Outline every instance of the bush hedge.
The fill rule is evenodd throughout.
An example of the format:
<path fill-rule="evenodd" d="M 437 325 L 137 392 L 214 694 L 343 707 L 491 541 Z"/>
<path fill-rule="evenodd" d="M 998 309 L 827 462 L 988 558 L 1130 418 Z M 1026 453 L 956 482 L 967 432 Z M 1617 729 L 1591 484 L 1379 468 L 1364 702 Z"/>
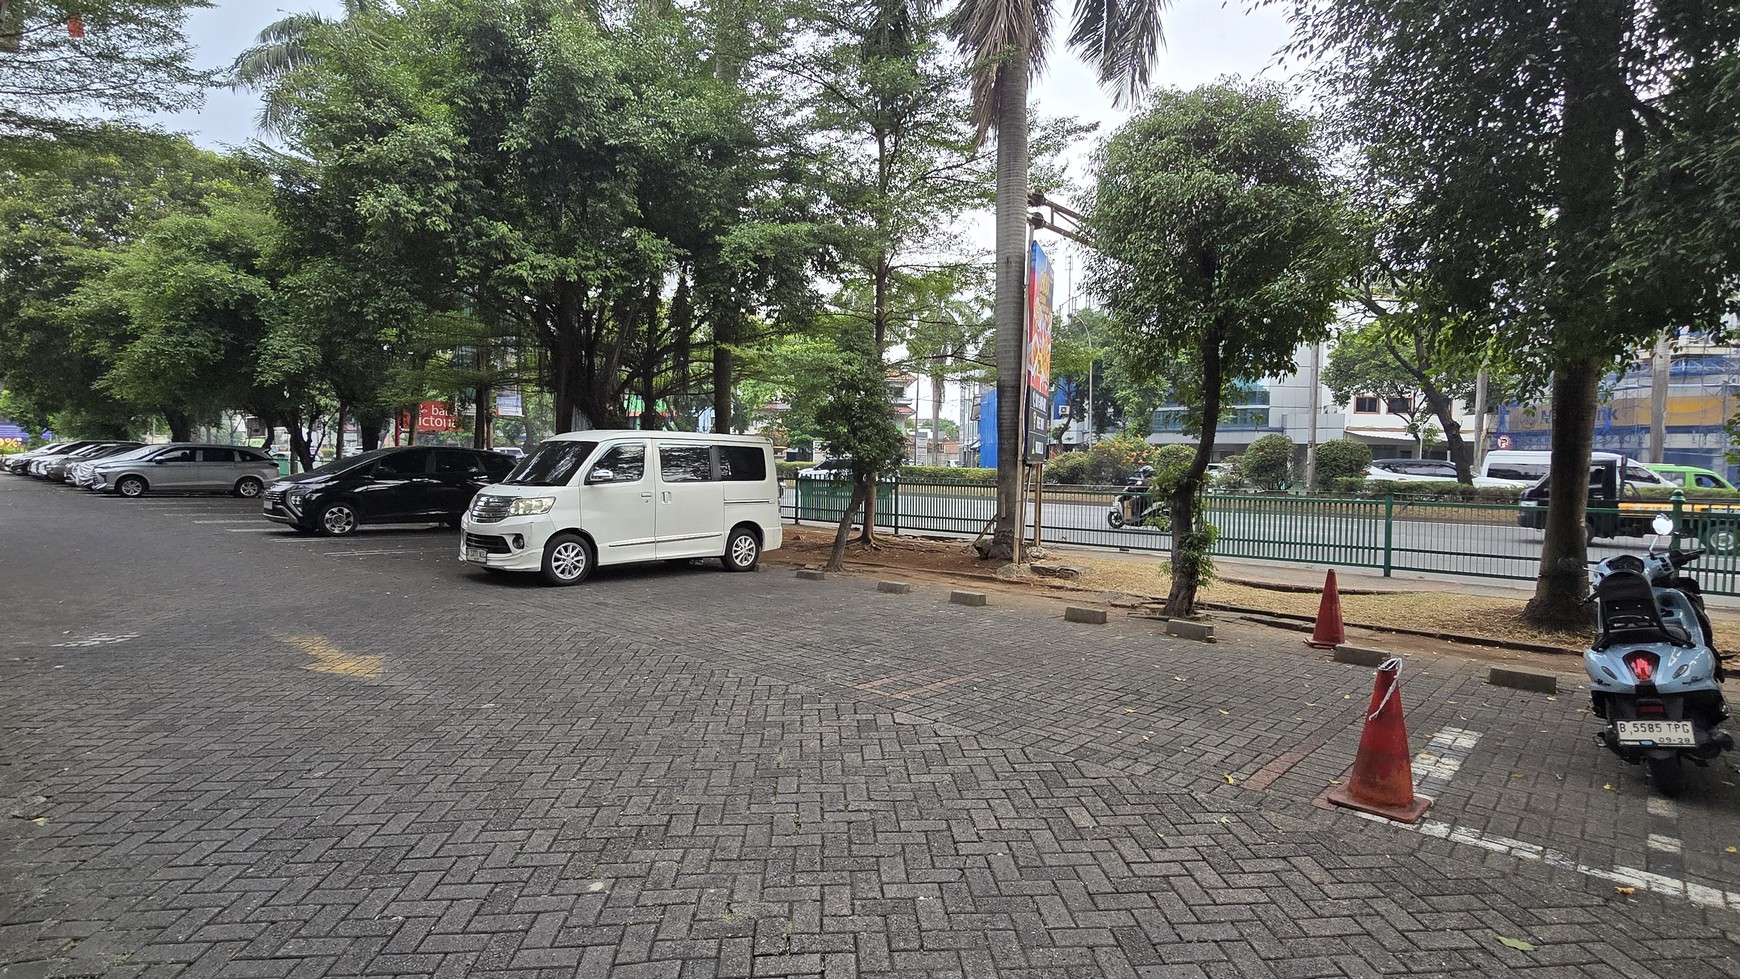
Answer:
<path fill-rule="evenodd" d="M 1261 490 L 1274 491 L 1286 488 L 1290 480 L 1293 449 L 1294 444 L 1286 435 L 1270 434 L 1257 438 L 1240 458 L 1240 472 L 1244 480 Z"/>
<path fill-rule="evenodd" d="M 1354 478 L 1361 478 L 1373 460 L 1370 446 L 1351 438 L 1340 438 L 1321 443 L 1316 449 L 1316 473 L 1320 486 L 1325 481 Z"/>
<path fill-rule="evenodd" d="M 1448 481 L 1420 481 L 1414 482 L 1345 478 L 1332 480 L 1322 485 L 1325 493 L 1332 496 L 1366 499 L 1383 499 L 1386 494 L 1411 500 L 1471 502 L 1505 504 L 1515 504 L 1520 497 L 1521 489 L 1513 487 L 1476 487 Z"/>

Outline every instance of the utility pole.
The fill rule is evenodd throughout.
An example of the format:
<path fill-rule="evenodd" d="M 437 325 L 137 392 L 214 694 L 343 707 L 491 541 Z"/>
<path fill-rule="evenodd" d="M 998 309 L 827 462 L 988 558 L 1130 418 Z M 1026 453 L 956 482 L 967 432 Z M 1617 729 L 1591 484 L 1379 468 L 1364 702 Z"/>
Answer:
<path fill-rule="evenodd" d="M 1671 331 L 1664 331 L 1657 339 L 1651 361 L 1651 419 L 1649 457 L 1652 462 L 1660 464 L 1665 462 L 1666 421 L 1672 360 Z"/>
<path fill-rule="evenodd" d="M 1473 411 L 1475 415 L 1474 450 L 1471 459 L 1471 470 L 1477 471 L 1481 468 L 1487 449 L 1488 436 L 1486 426 L 1489 374 L 1484 367 L 1477 373 Z"/>
<path fill-rule="evenodd" d="M 1317 464 L 1318 418 L 1320 410 L 1320 374 L 1322 342 L 1313 342 L 1311 356 L 1309 404 L 1308 438 L 1305 463 L 1307 492 L 1315 494 L 1317 490 Z"/>

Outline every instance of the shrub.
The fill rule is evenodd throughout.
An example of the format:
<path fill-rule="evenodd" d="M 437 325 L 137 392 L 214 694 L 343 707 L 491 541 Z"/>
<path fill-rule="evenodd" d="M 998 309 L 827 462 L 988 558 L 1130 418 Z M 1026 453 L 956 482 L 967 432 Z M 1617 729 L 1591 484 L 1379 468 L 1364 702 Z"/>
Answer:
<path fill-rule="evenodd" d="M 1321 488 L 1330 495 L 1381 501 L 1387 494 L 1397 499 L 1428 501 L 1442 501 L 1514 504 L 1520 497 L 1521 489 L 1514 487 L 1476 487 L 1448 481 L 1405 482 L 1351 478 L 1335 479 Z"/>
<path fill-rule="evenodd" d="M 1277 433 L 1263 436 L 1254 441 L 1242 457 L 1240 468 L 1244 478 L 1261 490 L 1272 492 L 1285 489 L 1289 482 L 1293 451 L 1293 442 L 1286 436 Z"/>
<path fill-rule="evenodd" d="M 1362 478 L 1372 459 L 1371 448 L 1366 444 L 1350 438 L 1340 438 L 1320 444 L 1316 451 L 1316 474 L 1321 486 L 1325 481 L 1347 478 Z"/>
<path fill-rule="evenodd" d="M 1098 442 L 1087 450 L 1088 466 L 1083 478 L 1090 484 L 1107 485 L 1124 483 L 1140 466 L 1152 464 L 1155 447 L 1136 435 L 1120 434 Z"/>
<path fill-rule="evenodd" d="M 898 470 L 900 478 L 904 480 L 953 482 L 979 484 L 996 484 L 996 468 L 980 468 L 907 465 Z"/>
<path fill-rule="evenodd" d="M 1065 452 L 1057 458 L 1048 462 L 1045 468 L 1047 482 L 1061 484 L 1081 484 L 1086 482 L 1091 463 L 1088 452 L 1084 451 Z"/>

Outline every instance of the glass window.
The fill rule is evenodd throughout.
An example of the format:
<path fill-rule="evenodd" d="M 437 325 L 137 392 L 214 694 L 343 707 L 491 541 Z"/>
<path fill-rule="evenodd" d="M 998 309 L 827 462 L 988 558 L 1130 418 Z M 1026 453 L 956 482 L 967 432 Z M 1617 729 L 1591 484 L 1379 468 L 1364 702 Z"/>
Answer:
<path fill-rule="evenodd" d="M 374 469 L 374 475 L 378 477 L 396 477 L 425 474 L 428 470 L 430 451 L 426 449 L 407 449 L 391 453 L 383 457 Z"/>
<path fill-rule="evenodd" d="M 512 471 L 516 461 L 514 458 L 502 453 L 494 452 L 489 452 L 482 455 L 484 468 L 490 476 L 500 479 Z"/>
<path fill-rule="evenodd" d="M 1543 478 L 1547 475 L 1548 469 L 1547 465 L 1519 464 L 1511 464 L 1492 465 L 1488 467 L 1487 475 L 1492 478 L 1511 480 L 1538 480 Z"/>
<path fill-rule="evenodd" d="M 238 449 L 234 451 L 238 462 L 250 464 L 266 464 L 271 463 L 269 459 L 260 453 L 244 449 Z"/>
<path fill-rule="evenodd" d="M 1662 477 L 1639 463 L 1627 463 L 1625 469 L 1625 480 L 1645 484 L 1660 485 L 1666 482 Z"/>
<path fill-rule="evenodd" d="M 1372 396 L 1365 396 L 1354 398 L 1354 411 L 1357 413 L 1377 413 L 1379 409 L 1379 399 Z"/>
<path fill-rule="evenodd" d="M 223 448 L 206 448 L 199 450 L 200 460 L 207 463 L 232 463 L 236 461 L 234 450 Z"/>
<path fill-rule="evenodd" d="M 642 480 L 645 472 L 645 444 L 639 442 L 618 444 L 608 449 L 592 467 L 593 475 L 605 470 L 611 474 L 610 478 L 594 480 L 598 482 L 621 483 L 633 483 Z M 590 476 L 588 481 L 594 481 Z"/>
<path fill-rule="evenodd" d="M 719 446 L 720 477 L 729 481 L 764 481 L 767 475 L 764 450 L 757 446 L 732 446 Z"/>
<path fill-rule="evenodd" d="M 566 486 L 597 447 L 598 443 L 593 441 L 550 440 L 543 443 L 520 462 L 503 482 L 508 485 L 553 486 Z"/>
<path fill-rule="evenodd" d="M 711 448 L 707 446 L 662 446 L 659 451 L 662 480 L 667 483 L 709 481 L 713 479 Z"/>
<path fill-rule="evenodd" d="M 484 470 L 481 462 L 475 453 L 457 449 L 435 449 L 435 472 L 439 474 L 481 474 Z"/>
<path fill-rule="evenodd" d="M 1413 399 L 1406 397 L 1391 397 L 1386 400 L 1386 408 L 1389 414 L 1406 415 L 1412 414 L 1415 409 Z"/>
<path fill-rule="evenodd" d="M 190 463 L 196 461 L 196 450 L 189 448 L 164 451 L 153 458 L 152 462 L 177 463 Z"/>
<path fill-rule="evenodd" d="M 1699 488 L 1706 488 L 1717 489 L 1722 488 L 1720 483 L 1712 476 L 1702 474 L 1694 475 L 1695 485 Z"/>

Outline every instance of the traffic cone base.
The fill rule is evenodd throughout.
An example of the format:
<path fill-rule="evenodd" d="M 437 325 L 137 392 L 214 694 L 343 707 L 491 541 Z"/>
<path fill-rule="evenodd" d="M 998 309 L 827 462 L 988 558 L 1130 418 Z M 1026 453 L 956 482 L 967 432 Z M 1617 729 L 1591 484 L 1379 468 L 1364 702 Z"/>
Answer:
<path fill-rule="evenodd" d="M 1304 641 L 1309 646 L 1320 649 L 1331 649 L 1345 642 L 1346 638 L 1335 572 L 1331 569 L 1327 572 L 1318 614 L 1311 638 Z"/>
<path fill-rule="evenodd" d="M 1355 797 L 1346 784 L 1331 786 L 1320 795 L 1319 799 L 1337 806 L 1348 808 L 1411 825 L 1418 822 L 1435 800 L 1415 793 L 1410 803 L 1402 808 L 1376 805 L 1362 801 Z"/>

